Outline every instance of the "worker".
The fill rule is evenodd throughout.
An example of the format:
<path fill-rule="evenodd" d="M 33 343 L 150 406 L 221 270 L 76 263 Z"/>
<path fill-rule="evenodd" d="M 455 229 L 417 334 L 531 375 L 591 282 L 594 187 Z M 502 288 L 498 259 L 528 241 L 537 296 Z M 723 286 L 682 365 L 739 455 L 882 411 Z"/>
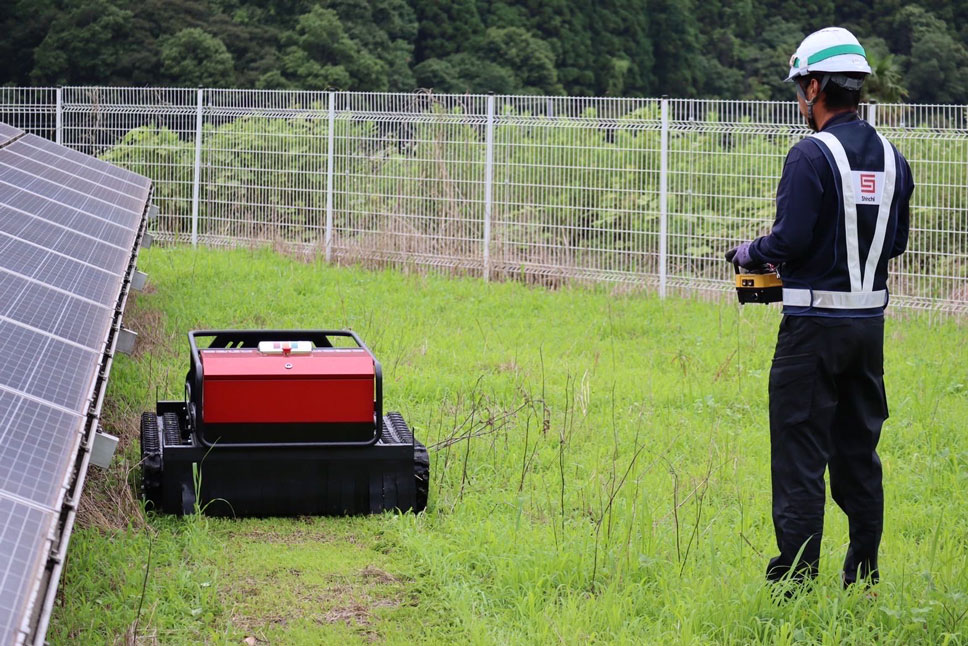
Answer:
<path fill-rule="evenodd" d="M 745 268 L 776 265 L 783 282 L 783 313 L 769 379 L 769 405 L 773 519 L 779 554 L 767 564 L 767 579 L 774 582 L 787 577 L 800 582 L 816 576 L 819 563 L 825 501 L 824 470 L 829 470 L 832 497 L 848 518 L 850 539 L 841 577 L 845 587 L 859 580 L 872 584 L 878 581 L 878 552 L 883 526 L 882 470 L 876 447 L 888 410 L 883 381 L 883 314 L 888 301 L 888 260 L 905 252 L 908 240 L 910 200 L 914 187 L 909 165 L 902 155 L 857 113 L 862 83 L 871 72 L 863 47 L 847 29 L 831 27 L 806 36 L 791 59 L 787 80 L 795 84 L 800 112 L 814 133 L 795 144 L 787 155 L 776 195 L 776 214 L 771 233 L 727 251 L 726 259 Z"/>

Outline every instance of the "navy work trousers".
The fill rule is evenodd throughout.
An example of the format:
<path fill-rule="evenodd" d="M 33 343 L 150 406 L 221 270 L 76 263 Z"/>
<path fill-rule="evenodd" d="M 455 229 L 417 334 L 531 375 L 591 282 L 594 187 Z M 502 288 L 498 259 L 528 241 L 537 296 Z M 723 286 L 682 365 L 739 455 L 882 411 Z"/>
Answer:
<path fill-rule="evenodd" d="M 815 575 L 819 564 L 825 500 L 824 472 L 829 468 L 831 496 L 848 517 L 850 542 L 843 568 L 845 585 L 859 578 L 876 581 L 878 576 L 877 555 L 883 527 L 882 467 L 876 451 L 882 425 L 888 414 L 883 382 L 883 318 L 834 318 L 803 316 L 783 316 L 769 380 L 773 520 L 780 555 L 769 561 L 767 579 L 778 580 L 793 569 L 796 579 Z"/>

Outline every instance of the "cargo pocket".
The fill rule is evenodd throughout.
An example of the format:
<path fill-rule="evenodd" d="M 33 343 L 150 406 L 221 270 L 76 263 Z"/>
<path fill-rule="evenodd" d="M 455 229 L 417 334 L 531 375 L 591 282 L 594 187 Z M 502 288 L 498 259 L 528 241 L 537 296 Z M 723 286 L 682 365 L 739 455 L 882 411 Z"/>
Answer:
<path fill-rule="evenodd" d="M 882 373 L 880 380 L 880 390 L 882 411 L 883 419 L 886 420 L 889 418 L 889 410 L 888 406 L 885 386 Z"/>
<path fill-rule="evenodd" d="M 790 425 L 802 423 L 809 418 L 812 408 L 815 383 L 817 376 L 817 355 L 808 353 L 778 357 L 773 360 L 769 380 L 770 415 L 772 424 Z"/>

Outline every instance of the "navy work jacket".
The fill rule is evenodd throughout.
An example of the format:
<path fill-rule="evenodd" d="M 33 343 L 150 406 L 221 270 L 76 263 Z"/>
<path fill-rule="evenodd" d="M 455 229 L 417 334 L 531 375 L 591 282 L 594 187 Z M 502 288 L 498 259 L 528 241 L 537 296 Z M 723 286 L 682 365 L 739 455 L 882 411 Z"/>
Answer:
<path fill-rule="evenodd" d="M 835 171 L 834 162 L 825 146 L 813 137 L 806 137 L 792 147 L 786 159 L 776 196 L 776 217 L 770 234 L 753 240 L 749 250 L 752 261 L 777 265 L 785 288 L 850 292 L 841 174 Z M 914 187 L 910 166 L 891 144 L 896 160 L 895 192 L 873 285 L 874 290 L 886 289 L 888 259 L 899 255 L 906 250 L 909 228 L 909 203 Z M 884 171 L 884 147 L 874 128 L 857 116 L 855 111 L 832 116 L 824 125 L 822 132 L 834 135 L 844 148 L 852 171 Z M 857 240 L 861 262 L 868 257 L 877 219 L 877 206 L 857 205 Z M 832 309 L 784 304 L 784 314 L 837 317 L 868 317 L 883 315 L 884 306 L 862 309 Z"/>

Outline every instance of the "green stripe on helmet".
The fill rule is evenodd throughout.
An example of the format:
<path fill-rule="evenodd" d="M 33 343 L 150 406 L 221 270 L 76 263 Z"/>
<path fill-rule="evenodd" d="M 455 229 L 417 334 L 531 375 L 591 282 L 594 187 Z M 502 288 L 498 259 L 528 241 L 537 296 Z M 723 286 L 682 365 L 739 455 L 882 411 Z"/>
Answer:
<path fill-rule="evenodd" d="M 866 53 L 863 47 L 858 44 L 843 44 L 841 45 L 833 46 L 819 51 L 810 56 L 807 60 L 807 64 L 811 65 L 835 56 L 849 54 L 854 54 L 862 56 L 866 59 Z"/>

